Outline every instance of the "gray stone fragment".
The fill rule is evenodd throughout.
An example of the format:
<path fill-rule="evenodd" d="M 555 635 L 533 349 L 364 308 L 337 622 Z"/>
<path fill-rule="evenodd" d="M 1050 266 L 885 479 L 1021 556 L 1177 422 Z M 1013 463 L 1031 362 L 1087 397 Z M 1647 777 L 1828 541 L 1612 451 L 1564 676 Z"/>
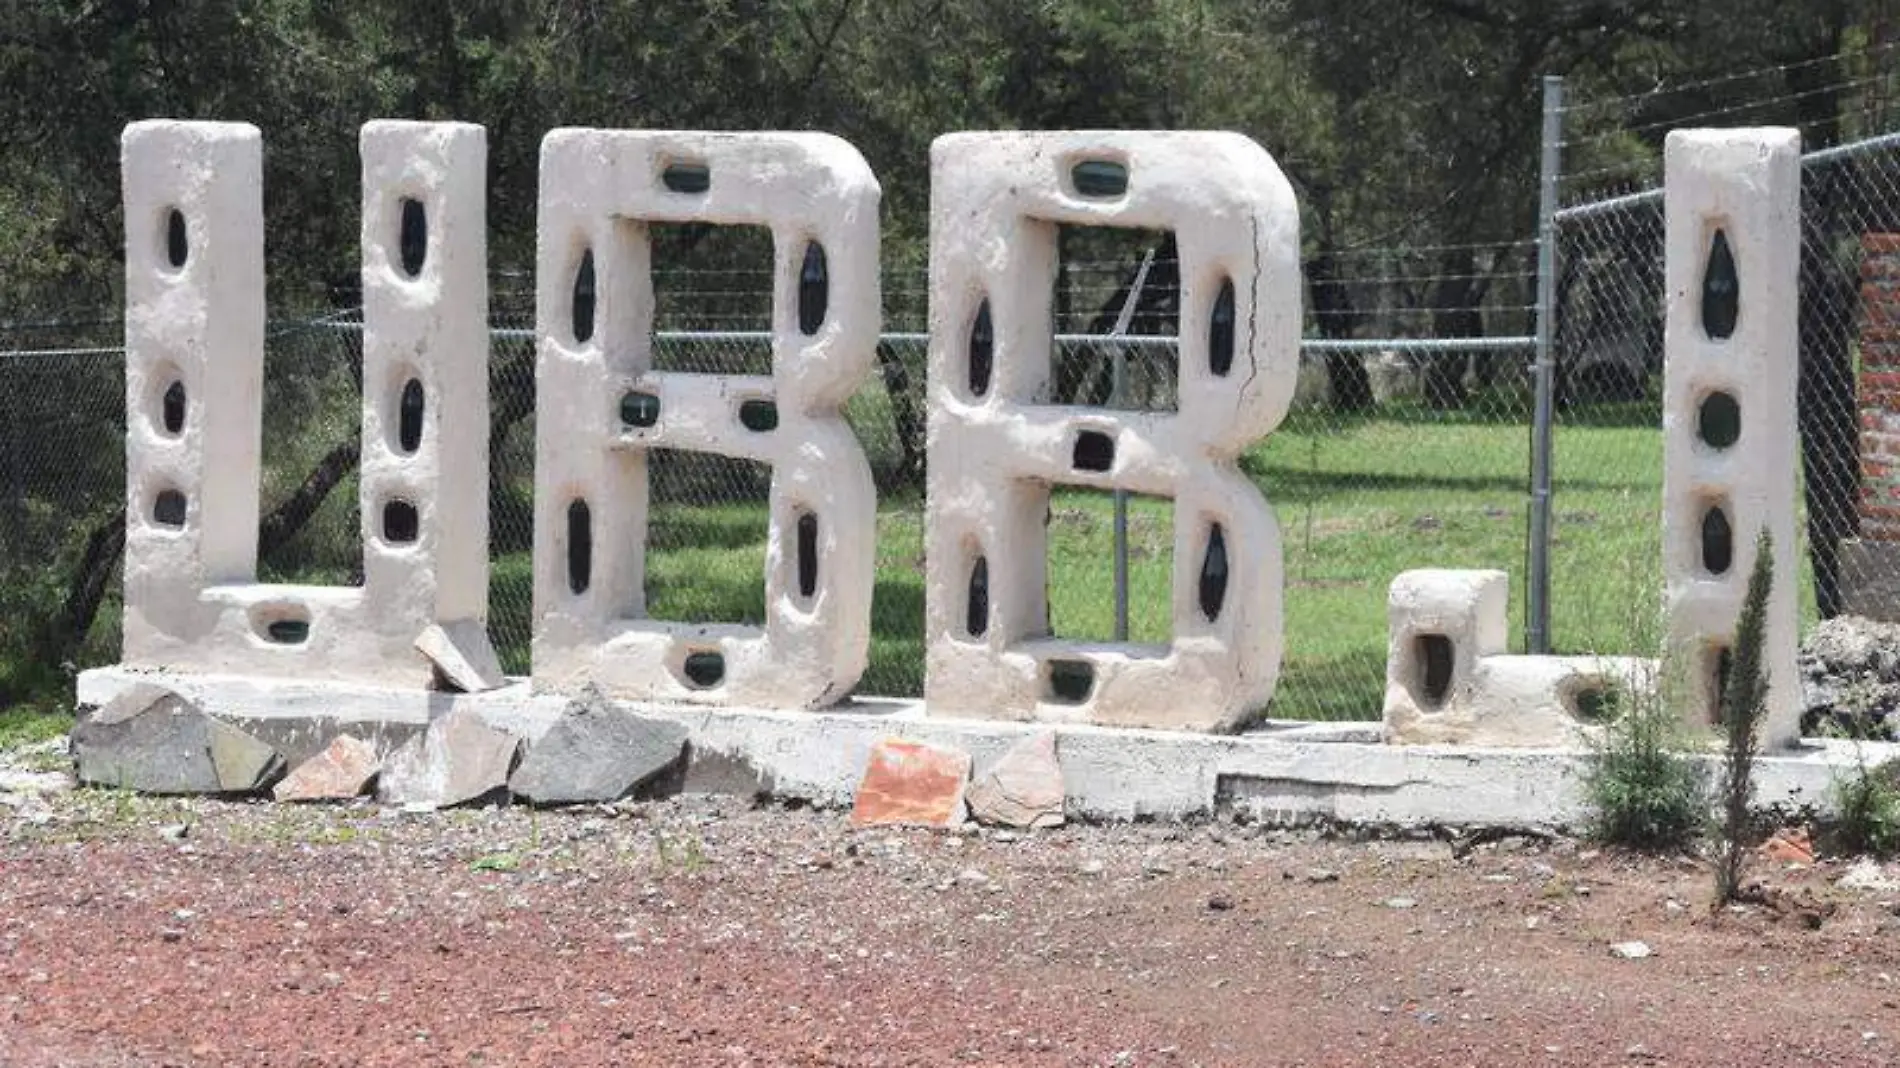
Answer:
<path fill-rule="evenodd" d="M 592 693 L 571 703 L 557 722 L 533 745 L 509 784 L 512 791 L 543 805 L 613 801 L 678 764 L 690 732 L 682 723 L 633 715 Z"/>
<path fill-rule="evenodd" d="M 284 762 L 275 749 L 239 729 L 208 715 L 177 694 L 165 693 L 136 710 L 132 707 L 150 695 L 137 686 L 75 726 L 72 736 L 77 778 L 83 782 L 159 794 L 242 793 L 262 789 L 282 773 Z"/>
<path fill-rule="evenodd" d="M 325 750 L 299 765 L 273 789 L 273 797 L 279 801 L 347 800 L 360 795 L 381 770 L 381 762 L 372 744 L 349 735 L 337 735 Z"/>
<path fill-rule="evenodd" d="M 521 742 L 516 736 L 490 727 L 474 710 L 462 706 L 434 720 L 427 730 L 406 742 L 387 758 L 379 782 L 379 798 L 387 804 L 446 807 L 478 800 L 505 788 Z"/>
<path fill-rule="evenodd" d="M 1022 739 L 970 784 L 966 797 L 972 818 L 986 824 L 1028 828 L 1058 827 L 1064 820 L 1065 790 L 1056 750 L 1056 734 L 1052 731 L 1043 731 Z"/>
<path fill-rule="evenodd" d="M 415 648 L 426 656 L 449 684 L 461 692 L 472 693 L 495 689 L 505 684 L 506 680 L 484 626 L 478 620 L 461 620 L 443 624 L 429 624 L 414 641 Z"/>

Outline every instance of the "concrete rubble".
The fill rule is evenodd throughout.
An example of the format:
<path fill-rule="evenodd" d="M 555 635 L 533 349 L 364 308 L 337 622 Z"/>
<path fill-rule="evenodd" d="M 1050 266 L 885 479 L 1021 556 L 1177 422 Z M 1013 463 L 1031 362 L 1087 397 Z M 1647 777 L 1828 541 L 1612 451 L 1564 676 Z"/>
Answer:
<path fill-rule="evenodd" d="M 972 818 L 980 823 L 1021 828 L 1043 828 L 1063 824 L 1065 796 L 1054 731 L 1043 731 L 1025 738 L 1015 744 L 972 782 L 967 791 L 966 798 Z"/>
<path fill-rule="evenodd" d="M 858 825 L 903 824 L 945 827 L 961 824 L 965 817 L 965 793 L 972 763 L 967 753 L 889 737 L 873 744 L 853 803 L 852 821 Z"/>
<path fill-rule="evenodd" d="M 273 788 L 273 798 L 278 801 L 302 801 L 347 800 L 363 794 L 381 771 L 382 763 L 374 747 L 369 743 L 350 735 L 338 735 L 322 752 L 300 764 Z"/>
<path fill-rule="evenodd" d="M 639 716 L 616 707 L 595 693 L 571 702 L 560 718 L 532 746 L 509 782 L 511 792 L 543 805 L 614 801 L 680 764 L 689 733 L 685 724 Z"/>
<path fill-rule="evenodd" d="M 82 782 L 158 794 L 245 793 L 264 788 L 282 773 L 285 762 L 273 747 L 202 711 L 187 699 L 155 687 L 139 685 L 76 724 L 72 736 L 77 778 Z"/>
<path fill-rule="evenodd" d="M 427 729 L 401 746 L 386 759 L 377 794 L 384 803 L 405 806 L 429 806 L 440 808 L 480 801 L 505 791 L 521 744 L 519 737 L 489 726 L 477 713 L 460 707 L 432 721 Z"/>

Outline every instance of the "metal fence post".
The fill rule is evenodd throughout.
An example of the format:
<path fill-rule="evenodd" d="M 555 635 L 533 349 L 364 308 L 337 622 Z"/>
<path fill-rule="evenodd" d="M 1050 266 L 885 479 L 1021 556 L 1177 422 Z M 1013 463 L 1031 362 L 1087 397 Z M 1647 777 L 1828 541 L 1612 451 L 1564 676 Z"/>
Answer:
<path fill-rule="evenodd" d="M 1555 368 L 1552 341 L 1555 311 L 1557 248 L 1556 217 L 1561 156 L 1563 78 L 1547 75 L 1542 82 L 1543 91 L 1538 238 L 1538 269 L 1535 314 L 1534 412 L 1532 432 L 1527 557 L 1525 642 L 1527 653 L 1541 654 L 1550 652 L 1550 559 L 1552 468 Z"/>
<path fill-rule="evenodd" d="M 1113 641 L 1128 641 L 1129 599 L 1128 594 L 1127 491 L 1118 488 L 1113 491 L 1114 579 L 1114 618 Z M 1144 255 L 1130 290 L 1110 335 L 1119 338 L 1126 335 L 1155 256 L 1152 249 Z M 1119 343 L 1110 346 L 1112 365 L 1111 408 L 1122 408 L 1127 402 L 1126 348 Z"/>

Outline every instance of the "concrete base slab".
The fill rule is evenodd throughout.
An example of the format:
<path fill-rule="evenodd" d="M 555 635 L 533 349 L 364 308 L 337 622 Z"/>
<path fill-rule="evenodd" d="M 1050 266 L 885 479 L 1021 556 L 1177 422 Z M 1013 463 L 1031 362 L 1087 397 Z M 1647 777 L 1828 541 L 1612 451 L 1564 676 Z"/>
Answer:
<path fill-rule="evenodd" d="M 1588 754 L 1582 750 L 1395 746 L 1351 739 L 1365 736 L 1361 729 L 1271 729 L 1234 736 L 1075 725 L 1056 726 L 1069 817 L 1086 819 L 1189 818 L 1231 811 L 1258 820 L 1292 823 L 1320 820 L 1399 825 L 1574 826 L 1586 815 L 1580 786 Z M 617 703 L 635 714 L 679 722 L 688 727 L 695 763 L 743 768 L 776 797 L 848 807 L 875 742 L 892 737 L 963 750 L 984 767 L 1024 737 L 1053 728 L 1041 724 L 925 718 L 921 702 L 870 699 L 818 713 Z M 341 683 L 297 682 L 246 677 L 155 673 L 115 667 L 82 672 L 78 682 L 78 702 L 97 707 L 140 682 L 156 682 L 261 737 L 298 736 L 316 752 L 346 726 L 372 725 L 384 736 L 411 732 L 453 709 L 470 708 L 492 726 L 535 741 L 559 718 L 569 702 L 559 695 L 534 695 L 524 680 L 479 694 L 444 694 Z M 1900 758 L 1900 745 L 1814 740 L 1758 760 L 1757 804 L 1826 809 L 1833 781 L 1867 764 Z"/>

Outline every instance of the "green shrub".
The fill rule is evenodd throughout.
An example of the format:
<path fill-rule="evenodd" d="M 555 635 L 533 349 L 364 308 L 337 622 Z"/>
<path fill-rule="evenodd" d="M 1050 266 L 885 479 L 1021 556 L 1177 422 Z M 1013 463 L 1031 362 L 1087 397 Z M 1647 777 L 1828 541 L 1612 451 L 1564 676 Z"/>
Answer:
<path fill-rule="evenodd" d="M 1835 780 L 1832 791 L 1835 815 L 1832 829 L 1833 847 L 1844 854 L 1886 857 L 1900 851 L 1900 765 L 1892 762 L 1870 768 L 1863 761 L 1852 776 Z"/>
<path fill-rule="evenodd" d="M 1722 845 L 1715 868 L 1716 898 L 1722 904 L 1736 899 L 1741 889 L 1741 876 L 1750 842 L 1753 764 L 1759 747 L 1758 730 L 1767 708 L 1768 680 L 1763 654 L 1767 602 L 1773 587 L 1772 553 L 1773 539 L 1764 527 L 1757 538 L 1755 559 L 1737 624 L 1732 660 L 1720 697 L 1721 728 L 1725 740 L 1720 795 L 1722 803 Z"/>
<path fill-rule="evenodd" d="M 1707 799 L 1704 770 L 1687 752 L 1684 726 L 1668 698 L 1670 687 L 1652 685 L 1614 691 L 1609 698 L 1610 721 L 1591 759 L 1584 784 L 1592 812 L 1590 832 L 1599 841 L 1643 850 L 1668 851 L 1685 849 L 1699 836 L 1705 824 Z"/>

